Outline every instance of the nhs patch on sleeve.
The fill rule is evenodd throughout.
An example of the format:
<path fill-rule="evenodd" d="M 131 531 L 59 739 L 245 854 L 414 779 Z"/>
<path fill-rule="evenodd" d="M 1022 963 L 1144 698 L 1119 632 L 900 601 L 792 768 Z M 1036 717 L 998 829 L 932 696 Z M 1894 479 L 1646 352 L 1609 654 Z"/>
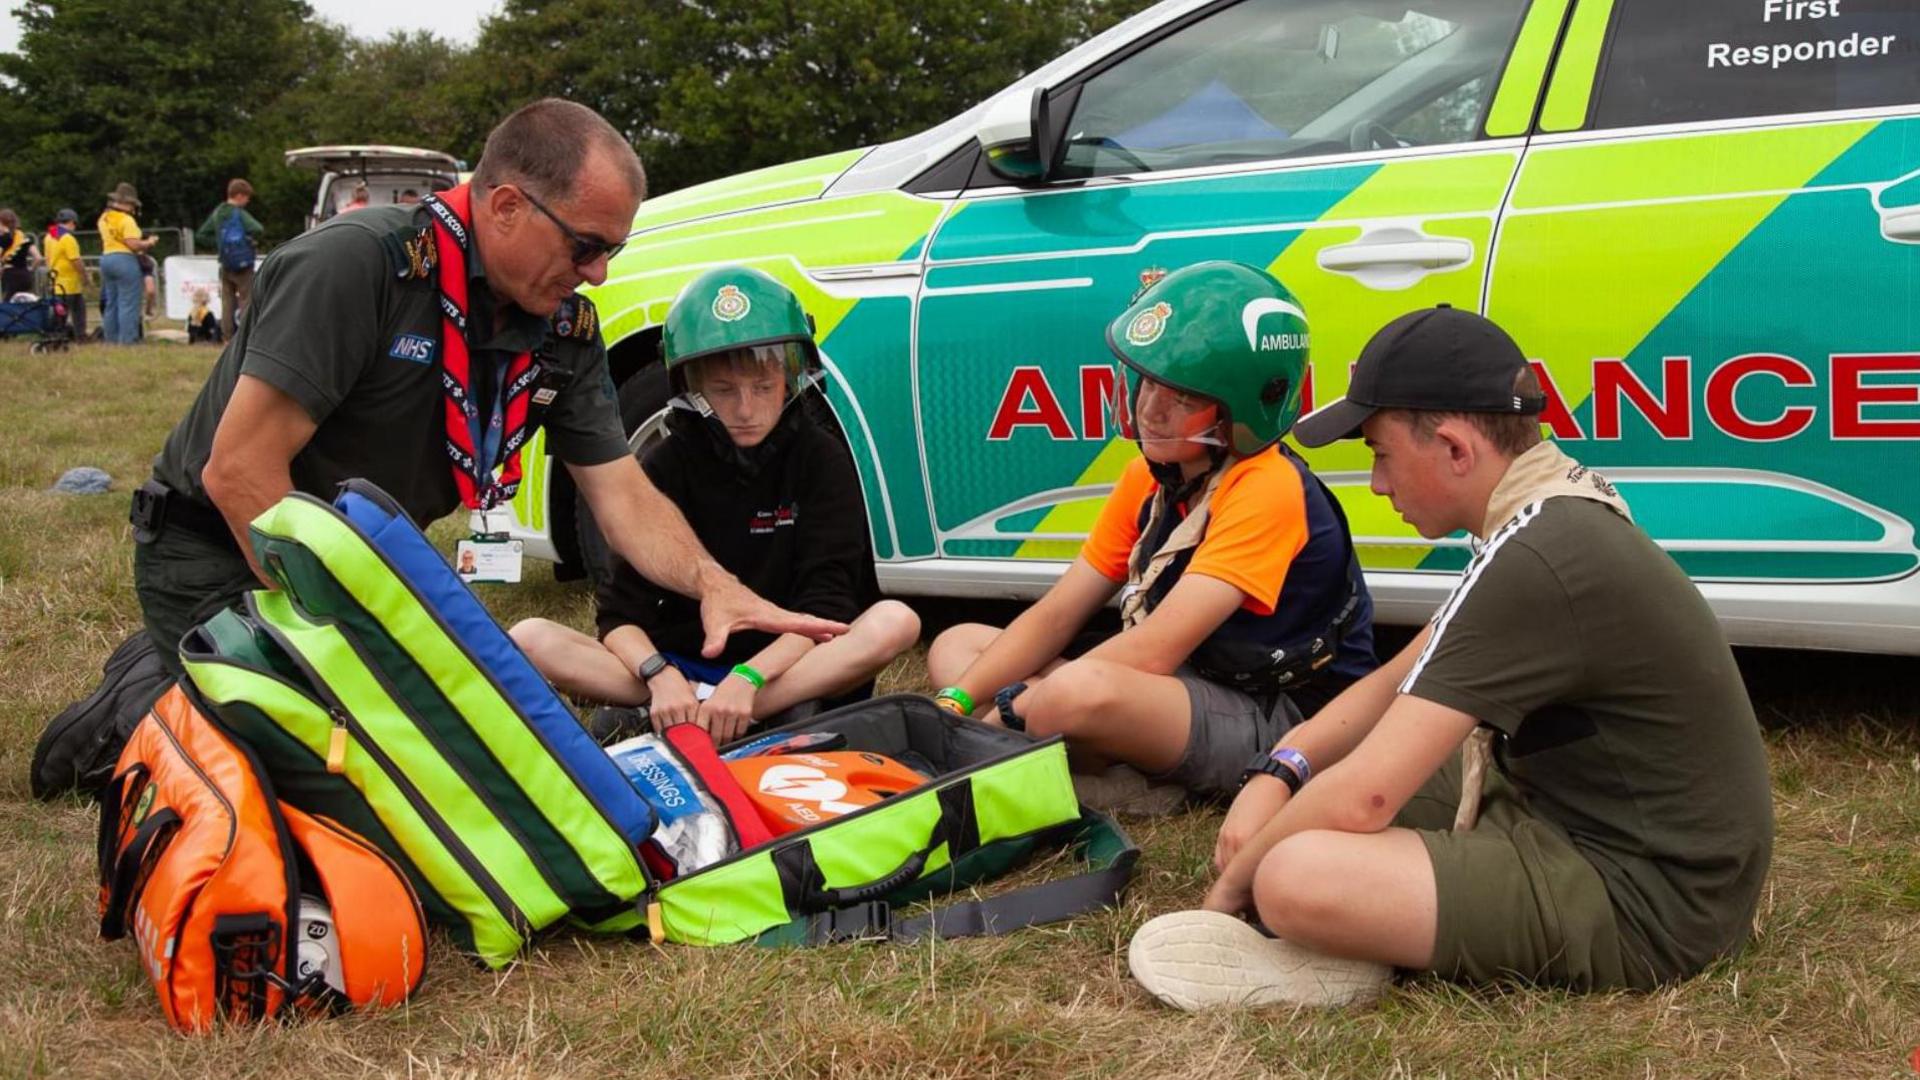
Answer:
<path fill-rule="evenodd" d="M 429 364 L 434 361 L 437 342 L 431 337 L 415 334 L 399 334 L 393 340 L 388 353 L 391 358 L 424 364 Z"/>

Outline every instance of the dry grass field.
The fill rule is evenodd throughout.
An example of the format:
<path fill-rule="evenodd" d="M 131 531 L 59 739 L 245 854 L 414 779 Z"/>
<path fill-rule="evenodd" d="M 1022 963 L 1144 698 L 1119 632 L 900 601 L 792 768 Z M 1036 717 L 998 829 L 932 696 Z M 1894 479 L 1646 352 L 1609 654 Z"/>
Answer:
<path fill-rule="evenodd" d="M 1217 812 L 1131 828 L 1146 854 L 1124 910 L 997 940 L 793 951 L 675 948 L 565 934 L 547 938 L 510 971 L 489 974 L 446 948 L 432 956 L 420 995 L 404 1010 L 182 1039 L 166 1028 L 129 944 L 97 940 L 90 803 L 33 803 L 25 780 L 31 749 L 45 720 L 92 685 L 105 652 L 139 622 L 130 582 L 127 495 L 216 357 L 212 350 L 162 346 L 30 358 L 23 343 L 0 343 L 0 1076 L 276 1077 L 281 1075 L 791 1077 L 1197 1076 L 1412 1077 L 1915 1077 L 1920 1036 L 1920 701 L 1911 661 L 1754 652 L 1743 655 L 1772 754 L 1779 832 L 1772 873 L 1748 952 L 1688 983 L 1653 994 L 1580 997 L 1523 987 L 1474 990 L 1414 979 L 1370 1007 L 1332 1014 L 1269 1010 L 1191 1017 L 1159 1008 L 1127 979 L 1123 950 L 1131 931 L 1152 914 L 1193 903 L 1203 891 Z M 586 593 L 535 570 L 531 584 L 485 594 L 502 619 L 537 613 L 588 626 Z M 72 498 L 47 491 L 62 469 L 86 463 L 109 470 L 113 494 Z M 884 680 L 891 689 L 926 689 L 919 663 L 905 661 Z"/>

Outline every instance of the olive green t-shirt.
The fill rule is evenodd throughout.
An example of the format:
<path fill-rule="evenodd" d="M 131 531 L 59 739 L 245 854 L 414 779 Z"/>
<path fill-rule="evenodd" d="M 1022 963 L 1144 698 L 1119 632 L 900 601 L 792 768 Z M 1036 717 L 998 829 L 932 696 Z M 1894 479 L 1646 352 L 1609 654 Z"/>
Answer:
<path fill-rule="evenodd" d="M 293 461 L 290 468 L 296 490 L 331 499 L 340 481 L 364 477 L 388 492 L 423 526 L 460 505 L 446 448 L 445 407 L 440 372 L 442 323 L 436 280 L 410 274 L 403 243 L 428 221 L 424 208 L 398 206 L 367 209 L 337 217 L 279 247 L 260 263 L 249 308 L 199 395 L 154 461 L 154 476 L 173 490 L 207 502 L 201 477 L 219 421 L 241 373 L 257 377 L 293 398 L 319 426 Z M 549 452 L 562 461 L 585 465 L 605 463 L 627 453 L 602 342 L 588 300 L 576 297 L 551 320 L 513 308 L 495 333 L 492 301 L 477 252 L 470 259 L 469 322 L 474 338 L 471 356 L 475 379 L 502 370 L 512 354 L 548 343 L 548 361 L 569 373 L 544 416 Z"/>
<path fill-rule="evenodd" d="M 1495 760 L 1537 817 L 1562 829 L 1605 881 L 1629 960 L 1643 960 L 1661 981 L 1688 976 L 1745 942 L 1769 862 L 1773 827 L 1768 765 L 1756 718 L 1726 641 L 1708 605 L 1678 566 L 1631 522 L 1589 498 L 1557 497 L 1529 504 L 1487 541 L 1434 621 L 1432 636 L 1401 690 L 1469 714 L 1496 731 Z"/>

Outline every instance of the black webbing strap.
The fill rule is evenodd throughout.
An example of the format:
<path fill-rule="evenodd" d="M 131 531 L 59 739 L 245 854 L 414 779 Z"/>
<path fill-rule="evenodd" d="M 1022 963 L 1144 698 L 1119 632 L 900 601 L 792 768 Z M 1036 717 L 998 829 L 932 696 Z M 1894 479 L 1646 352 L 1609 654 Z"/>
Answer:
<path fill-rule="evenodd" d="M 816 913 L 761 933 L 755 943 L 773 947 L 815 946 L 850 941 L 915 942 L 931 937 L 950 938 L 1005 935 L 1024 928 L 1064 921 L 1087 913 L 1119 905 L 1140 852 L 1110 818 L 1085 808 L 1068 842 L 1076 858 L 1091 867 L 1082 874 L 1025 887 L 984 899 L 960 901 L 908 919 L 894 919 L 891 906 L 882 899 Z"/>

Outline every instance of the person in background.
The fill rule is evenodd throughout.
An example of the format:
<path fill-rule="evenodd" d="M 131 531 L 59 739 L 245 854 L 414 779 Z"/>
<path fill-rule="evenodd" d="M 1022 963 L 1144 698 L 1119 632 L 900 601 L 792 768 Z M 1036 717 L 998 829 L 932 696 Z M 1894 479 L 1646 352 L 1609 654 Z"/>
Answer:
<path fill-rule="evenodd" d="M 354 186 L 349 201 L 341 207 L 338 213 L 342 214 L 367 208 L 370 204 L 370 191 L 366 183 L 360 182 Z"/>
<path fill-rule="evenodd" d="M 245 178 L 234 178 L 227 184 L 227 199 L 214 208 L 195 234 L 197 244 L 216 252 L 219 260 L 219 284 L 222 303 L 220 325 L 223 340 L 233 336 L 237 321 L 250 300 L 260 239 L 265 229 L 247 210 L 254 190 Z"/>
<path fill-rule="evenodd" d="M 414 189 L 405 189 L 399 194 L 398 203 L 404 205 L 417 204 L 420 200 L 420 194 Z"/>
<path fill-rule="evenodd" d="M 140 338 L 143 295 L 142 270 L 137 256 L 149 250 L 156 241 L 144 236 L 134 216 L 141 204 L 132 183 L 120 182 L 107 196 L 107 205 L 97 221 L 102 241 L 101 273 L 104 341 L 114 344 L 132 344 Z"/>
<path fill-rule="evenodd" d="M 157 280 L 158 264 L 152 255 L 143 251 L 137 256 L 142 276 L 142 312 L 143 318 L 140 336 L 144 338 L 144 321 L 157 317 Z"/>
<path fill-rule="evenodd" d="M 87 327 L 86 303 L 83 295 L 86 275 L 77 239 L 74 233 L 78 215 L 72 208 L 63 208 L 57 213 L 46 234 L 44 255 L 49 269 L 51 293 L 64 305 L 76 341 L 86 341 Z"/>
<path fill-rule="evenodd" d="M 0 208 L 0 299 L 10 299 L 19 293 L 36 293 L 34 269 L 40 263 L 40 253 L 30 234 L 19 227 L 19 218 L 13 209 Z"/>
<path fill-rule="evenodd" d="M 223 340 L 220 324 L 211 311 L 209 291 L 204 286 L 193 289 L 191 299 L 191 305 L 186 322 L 189 343 L 218 343 Z"/>

